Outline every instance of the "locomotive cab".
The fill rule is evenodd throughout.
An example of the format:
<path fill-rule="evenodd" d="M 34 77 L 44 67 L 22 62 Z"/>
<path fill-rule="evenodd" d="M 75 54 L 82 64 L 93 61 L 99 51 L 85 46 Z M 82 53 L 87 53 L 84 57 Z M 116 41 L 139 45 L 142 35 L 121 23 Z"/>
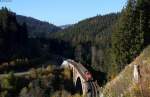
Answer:
<path fill-rule="evenodd" d="M 89 71 L 85 71 L 85 73 L 84 73 L 87 81 L 89 81 L 93 80 L 91 73 Z"/>

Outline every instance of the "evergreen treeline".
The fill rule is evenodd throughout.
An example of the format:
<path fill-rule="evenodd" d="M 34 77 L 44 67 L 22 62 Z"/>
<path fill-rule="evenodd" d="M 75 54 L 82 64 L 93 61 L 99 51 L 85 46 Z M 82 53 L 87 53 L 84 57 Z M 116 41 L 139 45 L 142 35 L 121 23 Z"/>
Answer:
<path fill-rule="evenodd" d="M 51 33 L 49 39 L 41 38 L 32 38 L 28 39 L 27 29 L 29 29 L 26 23 L 19 24 L 16 19 L 16 15 L 5 8 L 0 9 L 0 59 L 8 59 L 16 56 L 29 54 L 28 57 L 39 57 L 43 55 L 48 55 L 55 54 L 59 56 L 62 56 L 66 58 L 70 58 L 75 60 L 84 64 L 88 67 L 89 66 L 96 70 L 107 73 L 110 76 L 115 75 L 119 72 L 139 54 L 145 46 L 149 45 L 150 41 L 150 11 L 149 13 L 150 7 L 150 0 L 128 0 L 126 7 L 123 9 L 121 13 L 113 14 L 115 13 L 102 16 L 101 15 L 91 18 L 82 21 L 72 26 L 60 31 L 55 33 Z"/>
<path fill-rule="evenodd" d="M 17 21 L 16 18 L 16 14 L 11 12 L 6 8 L 3 7 L 0 11 L 0 61 L 5 61 L 3 60 L 18 56 L 23 55 L 25 54 L 24 49 L 25 45 L 26 47 L 28 35 L 27 31 L 27 27 L 25 23 L 24 22 L 21 26 Z"/>
<path fill-rule="evenodd" d="M 57 32 L 57 31 L 61 30 L 61 28 L 47 22 L 45 22 L 35 19 L 31 17 L 22 16 L 20 15 L 16 15 L 17 20 L 19 23 L 20 24 L 26 23 L 28 26 L 27 28 L 29 33 L 29 37 L 34 38 L 48 38 L 49 34 L 53 32 Z"/>
<path fill-rule="evenodd" d="M 133 59 L 137 57 L 140 52 L 141 52 L 143 48 L 149 44 L 150 44 L 150 11 L 150 1 L 148 0 L 128 0 L 128 2 L 126 6 L 122 11 L 121 17 L 120 18 L 116 24 L 113 31 L 112 38 L 112 58 L 113 62 L 112 66 L 114 67 L 113 72 L 117 73 L 121 71 L 125 66 L 126 64 L 130 63 Z"/>
<path fill-rule="evenodd" d="M 40 27 L 38 28 L 38 26 L 40 26 L 40 24 L 43 25 L 43 26 L 41 26 L 41 30 L 44 29 L 44 28 L 42 28 L 42 27 L 44 27 L 44 24 L 41 22 L 37 20 L 38 21 L 30 19 L 31 21 L 30 22 L 27 22 L 28 21 L 29 21 L 27 17 L 25 20 L 22 20 L 22 21 L 18 22 L 18 20 L 17 20 L 17 15 L 6 8 L 4 7 L 0 9 L 0 65 L 5 62 L 10 62 L 10 61 L 15 60 L 19 58 L 19 59 L 28 59 L 34 62 L 31 62 L 31 65 L 32 63 L 35 63 L 34 60 L 37 60 L 38 59 L 38 62 L 40 60 L 39 64 L 42 64 L 40 62 L 43 62 L 43 61 L 41 61 L 42 60 L 45 60 L 41 58 L 42 56 L 47 56 L 48 55 L 48 48 L 46 47 L 45 43 L 47 43 L 48 40 L 43 38 L 37 38 L 38 36 L 36 38 L 29 38 L 30 36 L 29 33 L 32 33 L 32 31 L 27 29 L 34 29 L 35 26 L 36 28 L 40 29 Z M 49 26 L 49 24 L 45 24 L 45 25 L 48 25 Z M 36 33 L 39 35 L 39 32 Z M 29 23 L 31 24 L 28 26 Z M 45 28 L 45 31 L 46 31 L 46 28 Z M 37 24 L 38 26 L 36 27 Z M 40 57 L 41 59 L 38 58 Z M 25 21 L 24 23 L 23 21 Z M 28 23 L 26 24 L 26 22 Z M 36 29 L 34 31 L 36 31 Z M 46 41 L 46 42 L 43 42 Z"/>
<path fill-rule="evenodd" d="M 145 46 L 149 45 L 150 41 L 150 32 L 149 34 L 150 28 L 150 1 L 148 0 L 127 0 L 127 4 L 120 14 L 111 14 L 103 16 L 97 16 L 80 22 L 64 30 L 57 33 L 52 34 L 50 38 L 55 38 L 55 40 L 63 41 L 68 42 L 72 47 L 72 52 L 70 52 L 72 56 L 71 58 L 75 59 L 75 60 L 87 65 L 91 64 L 91 67 L 97 70 L 99 70 L 103 72 L 107 72 L 108 75 L 113 77 L 113 75 L 115 75 L 121 71 L 124 67 L 137 57 L 142 50 Z M 63 48 L 63 42 L 61 43 L 62 47 L 60 48 Z M 64 48 L 63 51 L 64 51 L 69 49 Z M 57 42 L 54 43 L 57 44 Z"/>
<path fill-rule="evenodd" d="M 108 61 L 108 58 L 110 50 L 111 44 L 111 40 L 112 26 L 113 26 L 120 15 L 119 13 L 117 14 L 114 13 L 110 14 L 102 16 L 101 15 L 91 18 L 84 20 L 62 31 L 54 33 L 51 36 L 51 38 L 55 40 L 54 44 L 55 46 L 56 44 L 56 48 L 52 50 L 53 52 L 58 51 L 60 51 L 59 55 L 60 53 L 60 55 L 65 57 L 72 58 L 77 61 L 89 66 L 89 65 L 96 70 L 101 70 L 99 71 L 106 72 L 108 69 L 109 65 L 107 65 Z M 66 44 L 63 43 L 68 43 L 71 47 L 66 48 Z M 69 53 L 62 54 L 61 52 L 67 52 Z M 59 46 L 57 46 L 58 42 L 59 44 Z M 53 48 L 52 46 L 51 49 Z"/>

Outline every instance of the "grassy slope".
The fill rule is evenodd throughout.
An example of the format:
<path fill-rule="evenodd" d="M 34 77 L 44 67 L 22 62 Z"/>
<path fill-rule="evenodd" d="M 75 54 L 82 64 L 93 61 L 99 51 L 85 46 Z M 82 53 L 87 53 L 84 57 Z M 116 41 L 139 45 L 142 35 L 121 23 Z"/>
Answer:
<path fill-rule="evenodd" d="M 103 91 L 104 97 L 121 97 L 122 94 L 122 97 L 150 97 L 150 46 L 146 48 L 139 57 L 136 58 L 132 63 L 127 66 L 126 67 L 116 78 L 111 81 L 104 87 Z M 133 83 L 133 65 L 135 64 L 139 65 L 140 77 L 139 83 L 137 84 Z"/>

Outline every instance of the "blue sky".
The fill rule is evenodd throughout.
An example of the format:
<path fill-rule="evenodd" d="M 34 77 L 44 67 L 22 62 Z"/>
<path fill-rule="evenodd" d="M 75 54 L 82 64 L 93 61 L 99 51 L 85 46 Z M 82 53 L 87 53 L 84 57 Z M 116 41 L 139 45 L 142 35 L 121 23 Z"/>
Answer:
<path fill-rule="evenodd" d="M 0 2 L 0 7 L 5 6 L 9 8 L 11 10 L 21 15 L 30 16 L 40 20 L 47 21 L 56 25 L 73 24 L 83 19 L 98 15 L 99 14 L 103 15 L 105 14 L 113 12 L 119 12 L 125 6 L 126 0 L 6 0 L 11 2 Z"/>

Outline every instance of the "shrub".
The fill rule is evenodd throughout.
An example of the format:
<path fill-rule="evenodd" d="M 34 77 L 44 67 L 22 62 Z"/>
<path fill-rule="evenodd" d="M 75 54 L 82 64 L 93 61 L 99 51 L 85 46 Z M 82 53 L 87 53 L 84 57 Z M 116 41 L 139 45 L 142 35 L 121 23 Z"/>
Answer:
<path fill-rule="evenodd" d="M 65 79 L 71 79 L 71 71 L 68 69 L 64 69 L 63 74 Z"/>

